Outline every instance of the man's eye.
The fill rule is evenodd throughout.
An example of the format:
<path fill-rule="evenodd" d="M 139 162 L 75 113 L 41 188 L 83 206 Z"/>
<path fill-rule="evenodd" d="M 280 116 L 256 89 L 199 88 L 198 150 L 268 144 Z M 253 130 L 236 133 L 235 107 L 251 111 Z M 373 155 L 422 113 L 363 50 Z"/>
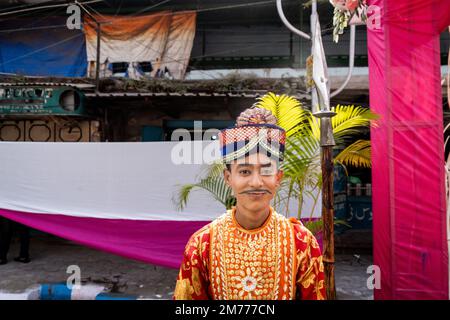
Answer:
<path fill-rule="evenodd" d="M 251 173 L 250 170 L 241 170 L 239 173 L 243 175 L 247 175 Z"/>

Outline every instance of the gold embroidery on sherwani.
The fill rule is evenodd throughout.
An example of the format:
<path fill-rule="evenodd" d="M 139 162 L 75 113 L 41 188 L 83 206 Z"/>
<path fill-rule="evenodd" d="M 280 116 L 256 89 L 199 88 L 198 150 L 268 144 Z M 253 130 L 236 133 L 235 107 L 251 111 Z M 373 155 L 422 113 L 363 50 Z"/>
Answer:
<path fill-rule="evenodd" d="M 192 300 L 192 294 L 194 293 L 194 289 L 190 283 L 189 279 L 181 279 L 177 281 L 177 283 L 174 294 L 179 300 Z"/>
<path fill-rule="evenodd" d="M 296 253 L 294 233 L 288 220 L 271 209 L 271 213 L 261 228 L 250 230 L 246 230 L 240 226 L 234 218 L 235 210 L 230 210 L 211 224 L 211 243 L 210 252 L 211 262 L 210 274 L 212 293 L 216 299 L 293 299 L 295 294 L 295 265 Z"/>

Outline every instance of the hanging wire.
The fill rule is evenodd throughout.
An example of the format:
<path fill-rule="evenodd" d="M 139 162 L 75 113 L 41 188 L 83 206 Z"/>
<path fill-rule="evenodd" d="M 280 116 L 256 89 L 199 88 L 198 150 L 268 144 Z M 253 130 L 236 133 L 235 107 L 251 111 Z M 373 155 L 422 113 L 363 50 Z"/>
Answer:
<path fill-rule="evenodd" d="M 0 13 L 3 12 L 8 11 L 15 10 L 23 8 L 27 8 L 32 7 L 39 5 L 46 4 L 44 3 L 54 2 L 54 0 L 48 0 L 46 1 L 41 2 L 38 4 L 34 3 L 24 4 L 12 7 L 8 7 L 3 9 L 0 9 Z"/>
<path fill-rule="evenodd" d="M 5 13 L 0 13 L 0 16 L 13 15 L 11 14 L 19 13 L 28 12 L 45 9 L 60 7 L 66 7 L 71 4 L 69 3 L 62 3 L 64 4 L 49 5 L 45 6 L 41 6 L 30 8 L 22 9 L 13 11 L 3 12 Z M 105 0 L 90 0 L 92 1 L 87 1 L 82 4 L 90 4 L 95 3 L 102 2 Z"/>

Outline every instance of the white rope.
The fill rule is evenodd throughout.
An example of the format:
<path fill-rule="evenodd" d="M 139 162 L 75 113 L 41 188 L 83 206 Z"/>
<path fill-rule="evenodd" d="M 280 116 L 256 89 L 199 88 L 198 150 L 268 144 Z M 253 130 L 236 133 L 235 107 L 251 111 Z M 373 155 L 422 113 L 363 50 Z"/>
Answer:
<path fill-rule="evenodd" d="M 69 3 L 65 3 L 63 4 L 51 5 L 35 7 L 12 11 L 4 12 L 5 13 L 0 13 L 0 17 L 1 16 L 9 15 L 17 13 L 33 11 L 51 8 L 64 7 L 68 6 L 71 4 Z M 90 4 L 104 1 L 102 0 L 91 0 L 93 1 L 89 1 L 82 3 L 85 4 Z"/>

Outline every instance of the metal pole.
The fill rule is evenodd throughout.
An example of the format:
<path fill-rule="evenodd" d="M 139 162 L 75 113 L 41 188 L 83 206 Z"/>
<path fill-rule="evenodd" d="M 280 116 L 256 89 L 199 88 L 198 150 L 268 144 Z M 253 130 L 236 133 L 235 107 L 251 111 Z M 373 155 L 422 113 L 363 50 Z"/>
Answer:
<path fill-rule="evenodd" d="M 303 42 L 301 36 L 299 39 L 299 62 L 298 64 L 299 68 L 302 68 L 303 58 Z M 303 27 L 303 9 L 301 9 L 300 12 L 300 26 Z"/>
<path fill-rule="evenodd" d="M 96 86 L 96 92 L 99 92 L 99 87 L 100 67 L 100 53 L 101 33 L 101 22 L 97 21 L 97 19 L 83 6 L 84 5 L 76 0 L 75 0 L 75 4 L 79 5 L 88 16 L 92 19 L 95 24 L 94 26 L 93 24 L 88 22 L 93 28 L 96 28 L 97 33 L 96 64 L 96 74 L 95 78 Z"/>
<path fill-rule="evenodd" d="M 323 231 L 323 258 L 327 299 L 332 300 L 336 299 L 335 281 L 334 272 L 335 257 L 334 254 L 334 201 L 333 178 L 334 171 L 333 156 L 333 150 L 334 142 L 330 116 L 324 116 L 320 118 L 321 115 L 319 114 L 313 114 L 321 120 L 321 156 L 322 178 L 322 209 Z"/>
<path fill-rule="evenodd" d="M 98 93 L 99 89 L 99 85 L 100 67 L 100 52 L 101 34 L 101 24 L 98 22 L 96 22 L 97 28 L 97 43 L 96 62 L 96 90 Z"/>
<path fill-rule="evenodd" d="M 312 10 L 310 18 L 311 38 L 314 39 L 315 37 L 316 22 L 317 16 L 317 2 L 313 0 L 312 5 Z M 320 107 L 318 103 L 318 98 L 317 91 L 313 88 L 312 87 L 311 94 L 311 111 L 314 113 L 319 111 Z M 314 44 L 312 42 L 311 49 L 311 55 L 313 55 Z"/>
<path fill-rule="evenodd" d="M 292 26 L 285 16 L 283 11 L 282 6 L 281 0 L 277 0 L 276 4 L 278 13 L 281 19 L 288 29 L 289 29 L 296 34 L 308 40 L 311 40 L 311 37 L 307 34 L 297 29 L 293 26 Z"/>
<path fill-rule="evenodd" d="M 315 86 L 312 90 L 312 109 L 316 117 L 320 119 L 320 134 L 321 156 L 322 180 L 322 210 L 323 232 L 323 256 L 326 292 L 328 300 L 335 300 L 336 296 L 334 272 L 334 202 L 333 179 L 334 168 L 333 161 L 333 146 L 335 145 L 332 127 L 331 118 L 336 114 L 329 110 L 323 110 L 330 104 L 322 102 L 325 105 L 319 106 L 318 92 Z M 316 27 L 316 23 L 318 23 L 317 6 L 317 1 L 313 0 L 312 5 L 311 21 L 312 39 L 315 39 Z M 314 54 L 314 42 L 313 44 L 312 54 Z"/>

